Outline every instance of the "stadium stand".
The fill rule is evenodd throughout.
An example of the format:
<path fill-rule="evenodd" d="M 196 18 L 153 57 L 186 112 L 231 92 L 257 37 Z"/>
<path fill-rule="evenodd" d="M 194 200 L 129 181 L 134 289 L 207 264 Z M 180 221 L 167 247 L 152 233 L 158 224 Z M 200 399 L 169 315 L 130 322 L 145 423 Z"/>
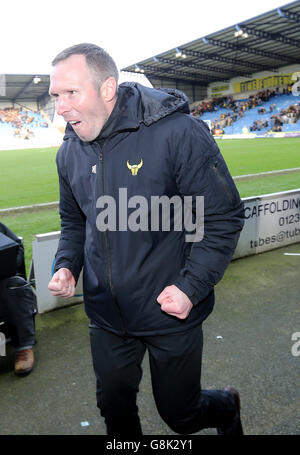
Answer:
<path fill-rule="evenodd" d="M 300 131 L 300 101 L 295 102 L 295 97 L 293 97 L 289 86 L 283 88 L 271 91 L 267 90 L 258 92 L 247 99 L 240 99 L 235 101 L 232 97 L 217 98 L 200 103 L 192 110 L 192 115 L 205 121 L 209 121 L 212 133 L 217 136 L 224 134 L 239 134 L 255 132 L 256 135 L 262 135 L 267 133 Z"/>
<path fill-rule="evenodd" d="M 168 87 L 184 91 L 189 98 L 192 108 L 196 105 L 194 113 L 210 125 L 223 138 L 242 138 L 266 135 L 271 137 L 292 136 L 300 136 L 300 125 L 296 114 L 296 123 L 292 112 L 281 112 L 289 109 L 289 105 L 296 105 L 297 110 L 300 93 L 300 65 L 299 54 L 300 32 L 300 1 L 298 0 L 257 16 L 204 36 L 154 55 L 125 67 L 123 71 L 143 73 L 155 87 Z M 272 91 L 278 89 L 277 98 L 272 101 L 263 98 L 258 106 L 249 105 L 253 100 L 248 96 L 268 89 Z M 282 91 L 288 84 L 295 98 L 291 101 L 291 94 Z M 240 109 L 235 111 L 229 104 L 234 101 Z M 196 112 L 200 100 L 205 111 Z M 218 103 L 225 99 L 226 104 Z M 249 12 L 252 5 L 249 2 Z"/>
<path fill-rule="evenodd" d="M 300 78 L 299 44 L 300 40 L 300 0 L 293 2 L 212 33 L 132 64 L 120 70 L 126 80 L 127 75 L 143 78 L 155 88 L 168 88 L 182 90 L 188 97 L 192 108 L 201 102 L 205 109 L 194 109 L 193 114 L 208 122 L 215 133 L 224 138 L 243 136 L 253 137 L 263 135 L 280 137 L 280 134 L 300 136 L 299 112 Z M 49 96 L 49 74 L 2 74 L 0 78 L 0 111 L 5 103 L 10 107 L 25 105 L 42 113 L 48 124 L 48 128 L 35 127 L 33 131 L 25 131 L 25 136 L 10 125 L 0 123 L 1 133 L 1 148 L 41 147 L 56 146 L 62 142 L 65 126 L 55 115 L 55 103 Z M 271 100 L 260 96 L 259 89 L 265 91 L 277 91 Z M 293 88 L 293 101 L 289 92 L 282 92 L 285 85 Z"/>
<path fill-rule="evenodd" d="M 62 137 L 61 133 L 54 128 L 51 121 L 47 115 L 41 111 L 26 110 L 22 108 L 5 107 L 0 109 L 0 124 L 1 148 L 19 148 L 20 146 L 25 148 L 34 146 L 55 145 L 61 143 Z"/>
<path fill-rule="evenodd" d="M 0 110 L 0 127 L 15 136 L 19 136 L 25 139 L 30 139 L 30 137 L 34 136 L 36 128 L 48 128 L 49 124 L 48 123 L 39 112 L 28 111 L 24 111 L 20 109 L 11 108 L 7 108 Z"/>

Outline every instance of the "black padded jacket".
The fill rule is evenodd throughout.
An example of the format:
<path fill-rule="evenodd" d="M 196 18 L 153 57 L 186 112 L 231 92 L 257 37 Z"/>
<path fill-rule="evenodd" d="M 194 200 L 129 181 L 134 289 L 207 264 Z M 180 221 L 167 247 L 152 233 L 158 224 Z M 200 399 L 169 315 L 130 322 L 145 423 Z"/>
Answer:
<path fill-rule="evenodd" d="M 70 269 L 77 281 L 83 266 L 84 301 L 86 313 L 93 323 L 117 334 L 138 336 L 180 332 L 201 323 L 211 313 L 214 303 L 214 286 L 222 277 L 233 255 L 244 221 L 243 204 L 223 158 L 205 123 L 192 117 L 189 112 L 187 97 L 181 92 L 171 89 L 155 89 L 144 87 L 136 83 L 126 83 L 119 86 L 118 98 L 112 113 L 96 139 L 90 142 L 81 141 L 71 127 L 67 125 L 64 141 L 57 154 L 57 162 L 60 186 L 61 236 L 56 257 L 55 271 L 62 267 Z M 204 196 L 204 234 L 201 241 L 187 242 L 185 230 L 163 229 L 161 223 L 158 229 L 148 229 L 151 217 L 151 197 L 164 195 L 169 198 L 191 196 L 195 212 L 196 196 Z M 156 299 L 165 286 L 174 284 L 191 298 L 193 307 L 187 319 L 180 320 L 163 312 Z M 109 222 L 109 229 L 101 231 L 101 225 Z M 115 219 L 111 214 L 115 203 Z M 128 226 L 123 225 L 127 216 Z"/>

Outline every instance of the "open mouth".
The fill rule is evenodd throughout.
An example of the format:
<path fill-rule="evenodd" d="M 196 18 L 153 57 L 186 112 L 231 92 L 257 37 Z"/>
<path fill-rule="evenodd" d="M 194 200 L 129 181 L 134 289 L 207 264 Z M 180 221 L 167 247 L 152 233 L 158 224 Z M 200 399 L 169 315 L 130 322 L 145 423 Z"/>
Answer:
<path fill-rule="evenodd" d="M 68 123 L 70 123 L 73 128 L 74 128 L 78 127 L 81 123 L 81 121 L 71 121 Z"/>

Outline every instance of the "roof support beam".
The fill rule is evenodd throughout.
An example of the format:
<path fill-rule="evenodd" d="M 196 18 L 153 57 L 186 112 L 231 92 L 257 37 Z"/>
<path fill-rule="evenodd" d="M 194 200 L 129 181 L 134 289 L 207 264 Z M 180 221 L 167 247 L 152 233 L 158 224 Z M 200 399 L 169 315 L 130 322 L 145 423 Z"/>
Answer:
<path fill-rule="evenodd" d="M 247 67 L 256 70 L 264 70 L 265 68 L 264 66 L 252 62 L 248 62 L 231 58 L 222 56 L 217 54 L 212 54 L 196 51 L 195 51 L 180 47 L 179 50 L 183 53 L 190 56 L 217 61 L 227 63 L 233 65 L 238 65 Z"/>
<path fill-rule="evenodd" d="M 300 41 L 292 38 L 290 38 L 279 33 L 271 33 L 251 27 L 248 26 L 248 25 L 241 24 L 237 25 L 237 29 L 242 29 L 242 31 L 252 36 L 254 36 L 272 41 L 276 41 L 285 44 L 291 45 L 299 48 L 300 46 Z"/>
<path fill-rule="evenodd" d="M 29 88 L 33 83 L 33 79 L 29 81 L 15 96 L 11 101 L 14 102 L 16 101 L 16 99 L 20 98 L 21 95 L 26 92 L 27 88 Z"/>
<path fill-rule="evenodd" d="M 207 83 L 215 81 L 226 81 L 229 79 L 227 78 L 214 78 L 208 77 L 201 75 L 195 73 L 194 76 L 189 73 L 172 69 L 165 68 L 159 68 L 155 66 L 146 65 L 138 64 L 137 67 L 147 75 L 149 71 L 150 73 L 158 75 L 162 73 L 165 74 L 165 73 L 183 78 L 186 82 L 191 82 L 202 81 Z"/>
<path fill-rule="evenodd" d="M 232 73 L 230 70 L 226 70 L 222 68 L 213 67 L 205 65 L 193 63 L 194 62 L 187 62 L 176 60 L 160 57 L 154 57 L 155 61 L 158 62 L 169 64 L 176 66 L 192 68 L 197 69 L 208 71 L 210 71 L 214 73 L 220 73 L 229 75 Z M 249 73 L 239 72 L 241 73 L 235 73 L 235 75 L 243 76 L 248 78 L 250 77 Z"/>
<path fill-rule="evenodd" d="M 151 83 L 151 79 L 155 79 L 165 81 L 169 81 L 177 83 L 187 84 L 187 83 L 192 85 L 196 87 L 197 86 L 202 87 L 206 87 L 207 85 L 207 83 L 206 82 L 196 81 L 188 81 L 185 79 L 179 79 L 174 77 L 164 76 L 160 76 L 160 75 L 149 72 L 148 74 L 147 72 L 147 77 L 150 81 Z"/>
<path fill-rule="evenodd" d="M 285 10 L 281 9 L 283 8 L 278 8 L 277 11 L 278 15 L 287 19 L 294 22 L 300 23 L 300 16 L 298 13 L 292 12 Z"/>
<path fill-rule="evenodd" d="M 263 49 L 253 48 L 245 45 L 226 42 L 206 37 L 202 40 L 207 44 L 209 44 L 213 46 L 224 47 L 222 48 L 234 50 L 261 56 L 276 60 L 287 61 L 293 63 L 298 63 L 298 60 L 295 59 L 288 56 L 262 50 Z"/>

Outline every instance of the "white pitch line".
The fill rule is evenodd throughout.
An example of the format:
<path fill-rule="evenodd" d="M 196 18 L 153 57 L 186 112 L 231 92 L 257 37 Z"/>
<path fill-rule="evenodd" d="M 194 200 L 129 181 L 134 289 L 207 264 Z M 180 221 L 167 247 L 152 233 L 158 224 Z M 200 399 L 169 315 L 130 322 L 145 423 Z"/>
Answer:
<path fill-rule="evenodd" d="M 13 213 L 17 211 L 21 211 L 32 210 L 42 208 L 49 208 L 58 206 L 59 202 L 58 201 L 54 201 L 54 202 L 43 203 L 33 204 L 33 205 L 14 207 L 10 208 L 0 209 L 0 215 L 6 213 L 4 214 L 8 214 L 11 212 Z"/>
<path fill-rule="evenodd" d="M 300 253 L 283 253 L 284 255 L 295 256 L 300 256 Z"/>
<path fill-rule="evenodd" d="M 279 170 L 269 171 L 258 173 L 242 175 L 238 176 L 234 176 L 233 179 L 240 179 L 252 177 L 268 175 L 277 174 L 288 172 L 291 172 L 296 171 L 294 172 L 300 171 L 300 167 L 298 167 L 296 168 L 285 169 Z"/>

